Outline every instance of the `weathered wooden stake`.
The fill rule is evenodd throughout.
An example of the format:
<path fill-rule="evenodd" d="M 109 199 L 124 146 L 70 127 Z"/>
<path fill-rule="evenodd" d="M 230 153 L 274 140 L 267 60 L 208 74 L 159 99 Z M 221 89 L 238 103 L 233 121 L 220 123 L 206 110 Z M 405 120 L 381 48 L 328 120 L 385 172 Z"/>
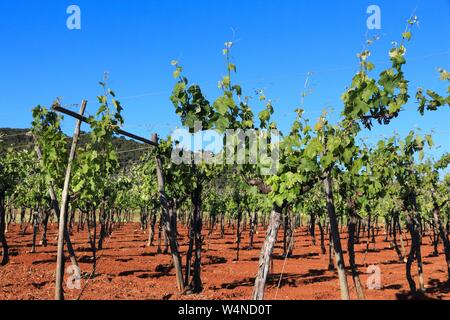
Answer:
<path fill-rule="evenodd" d="M 270 221 L 266 235 L 265 241 L 260 254 L 258 272 L 257 276 L 256 276 L 253 294 L 253 300 L 264 300 L 264 296 L 266 284 L 269 273 L 272 260 L 272 257 L 281 221 L 281 215 L 282 209 L 274 205 L 270 218 Z"/>
<path fill-rule="evenodd" d="M 66 231 L 66 220 L 68 205 L 68 200 L 72 169 L 72 165 L 75 158 L 76 150 L 78 142 L 82 120 L 79 119 L 76 123 L 70 152 L 68 162 L 62 196 L 59 221 L 58 244 L 57 256 L 56 277 L 55 296 L 55 300 L 63 300 L 64 298 L 63 284 L 64 272 L 64 239 Z M 87 105 L 87 101 L 83 100 L 81 106 L 79 114 L 83 116 Z"/>

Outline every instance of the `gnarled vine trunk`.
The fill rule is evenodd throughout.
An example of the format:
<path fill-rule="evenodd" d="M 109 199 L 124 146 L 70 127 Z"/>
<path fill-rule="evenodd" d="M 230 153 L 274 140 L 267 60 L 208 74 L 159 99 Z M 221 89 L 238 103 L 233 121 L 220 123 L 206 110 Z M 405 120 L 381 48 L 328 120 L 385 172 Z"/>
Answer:
<path fill-rule="evenodd" d="M 192 220 L 192 226 L 194 246 L 194 260 L 193 267 L 192 280 L 190 286 L 194 293 L 199 293 L 203 290 L 203 286 L 201 278 L 201 259 L 203 239 L 202 234 L 202 218 L 201 195 L 202 189 L 199 183 L 192 194 L 193 213 Z"/>
<path fill-rule="evenodd" d="M 365 300 L 364 290 L 360 280 L 358 268 L 356 263 L 354 246 L 355 242 L 355 236 L 356 226 L 358 218 L 354 210 L 354 203 L 352 202 L 349 206 L 349 213 L 348 230 L 349 234 L 348 247 L 349 262 L 352 272 L 352 278 L 356 288 L 357 294 L 359 300 Z"/>
<path fill-rule="evenodd" d="M 174 219 L 173 210 L 170 210 L 170 206 L 166 195 L 165 188 L 165 182 L 163 172 L 161 159 L 158 155 L 155 159 L 156 163 L 156 170 L 158 183 L 160 203 L 161 203 L 162 211 L 164 219 L 164 226 L 166 234 L 169 239 L 169 243 L 172 257 L 172 261 L 176 272 L 177 284 L 179 290 L 182 291 L 184 290 L 184 281 L 182 271 L 181 260 L 178 248 L 177 236 L 175 231 L 172 227 L 173 224 L 172 219 Z M 153 135 L 152 140 L 157 145 L 158 139 L 157 135 Z"/>
<path fill-rule="evenodd" d="M 254 240 L 254 236 L 257 230 L 258 223 L 257 218 L 257 213 L 256 211 L 251 215 L 250 222 L 250 232 L 249 239 L 250 237 L 249 248 L 250 250 L 253 249 Z"/>
<path fill-rule="evenodd" d="M 444 245 L 445 257 L 447 266 L 448 280 L 450 283 L 450 242 L 448 237 L 445 231 L 441 218 L 441 214 L 439 206 L 435 203 L 435 207 L 433 211 L 433 215 L 435 224 L 438 230 L 438 233 Z"/>
<path fill-rule="evenodd" d="M 236 251 L 236 261 L 239 261 L 240 255 L 241 234 L 241 228 L 242 212 L 241 208 L 238 208 L 238 219 L 237 223 L 236 242 L 236 246 L 237 244 Z"/>
<path fill-rule="evenodd" d="M 6 224 L 6 220 L 5 199 L 5 195 L 2 191 L 2 193 L 0 193 L 0 242 L 2 246 L 2 257 L 1 266 L 4 266 L 8 264 L 9 260 L 9 249 L 6 238 L 5 234 Z"/>

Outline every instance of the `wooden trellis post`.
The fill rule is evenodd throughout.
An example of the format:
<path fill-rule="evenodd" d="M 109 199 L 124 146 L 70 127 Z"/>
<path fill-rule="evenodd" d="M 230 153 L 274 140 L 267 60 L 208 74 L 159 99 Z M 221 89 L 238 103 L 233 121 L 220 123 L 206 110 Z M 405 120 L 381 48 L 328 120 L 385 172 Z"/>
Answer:
<path fill-rule="evenodd" d="M 155 162 L 156 160 L 157 176 L 161 205 L 163 208 L 165 218 L 164 229 L 169 239 L 172 257 L 177 277 L 177 286 L 180 291 L 184 291 L 184 285 L 180 254 L 178 250 L 178 245 L 176 237 L 176 233 L 171 226 L 171 221 L 173 218 L 173 212 L 169 207 L 167 198 L 165 195 L 164 175 L 161 158 L 156 155 Z M 79 114 L 59 106 L 54 106 L 52 110 L 57 111 L 72 117 L 78 120 L 74 137 L 75 149 L 72 150 L 67 172 L 63 195 L 63 200 L 61 204 L 60 233 L 59 239 L 63 239 L 65 226 L 65 214 L 67 207 L 67 199 L 70 180 L 70 171 L 71 163 L 75 154 L 76 145 L 75 141 L 75 137 L 78 138 L 81 122 L 89 123 L 89 119 L 84 116 L 85 104 Z M 58 300 L 63 299 L 62 283 L 63 275 L 63 270 L 62 251 L 63 245 L 58 244 L 57 279 L 57 285 L 55 293 L 55 298 Z M 156 134 L 152 136 L 152 140 L 146 139 L 125 131 L 123 130 L 118 130 L 117 133 L 140 142 L 150 145 L 154 147 L 158 147 L 158 138 Z"/>
<path fill-rule="evenodd" d="M 60 211 L 57 256 L 56 279 L 55 296 L 55 300 L 63 300 L 64 298 L 63 284 L 64 272 L 64 236 L 66 232 L 66 223 L 68 204 L 69 190 L 72 171 L 72 165 L 75 158 L 82 120 L 78 120 L 76 123 L 72 143 L 70 154 L 69 156 L 62 196 Z M 84 99 L 81 105 L 79 114 L 83 117 L 87 103 Z"/>

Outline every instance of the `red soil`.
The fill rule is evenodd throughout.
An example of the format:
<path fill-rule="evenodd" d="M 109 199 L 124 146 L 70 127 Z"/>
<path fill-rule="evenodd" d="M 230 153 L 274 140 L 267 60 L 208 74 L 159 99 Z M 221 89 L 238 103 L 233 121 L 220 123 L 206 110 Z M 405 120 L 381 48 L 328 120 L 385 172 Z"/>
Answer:
<path fill-rule="evenodd" d="M 199 295 L 182 296 L 177 293 L 174 271 L 170 268 L 171 257 L 167 255 L 156 255 L 156 248 L 146 248 L 147 233 L 140 231 L 138 224 L 129 224 L 115 231 L 112 237 L 106 240 L 103 251 L 99 252 L 100 257 L 97 268 L 98 276 L 88 281 L 83 279 L 82 284 L 85 288 L 80 299 L 110 299 L 114 300 L 143 299 L 225 299 L 230 300 L 251 299 L 252 289 L 260 248 L 264 239 L 264 230 L 260 230 L 255 239 L 255 250 L 244 250 L 248 243 L 248 232 L 244 232 L 240 262 L 233 261 L 236 255 L 235 235 L 229 229 L 225 239 L 220 239 L 219 234 L 214 234 L 210 241 L 209 250 L 203 253 L 202 279 L 204 284 L 204 292 Z M 319 246 L 312 246 L 311 240 L 304 230 L 297 230 L 294 257 L 287 260 L 282 258 L 282 243 L 278 243 L 275 252 L 274 269 L 266 290 L 266 299 L 293 300 L 331 300 L 340 298 L 339 286 L 336 273 L 328 271 L 328 255 L 321 255 Z M 32 236 L 28 233 L 24 236 L 19 235 L 19 226 L 12 226 L 7 236 L 11 249 L 11 261 L 6 267 L 0 267 L 0 300 L 23 299 L 53 299 L 56 258 L 55 236 L 56 232 L 55 226 L 50 227 L 48 248 L 38 247 L 36 254 L 29 254 Z M 366 297 L 371 300 L 388 299 L 399 299 L 407 297 L 408 286 L 405 275 L 405 265 L 399 262 L 396 254 L 383 239 L 381 231 L 374 249 L 365 256 L 366 244 L 356 245 L 357 263 L 362 274 L 361 279 L 365 286 L 368 277 L 365 273 L 369 265 L 377 265 L 382 271 L 382 290 L 365 290 Z M 436 299 L 450 299 L 450 288 L 444 284 L 447 278 L 444 255 L 433 257 L 429 237 L 424 239 L 423 251 L 425 280 L 427 287 L 427 296 Z M 91 254 L 88 249 L 87 233 L 74 233 L 72 237 L 82 271 L 90 274 L 92 267 L 90 260 Z M 80 294 L 80 290 L 66 290 L 66 299 L 76 299 Z M 187 240 L 185 236 L 180 242 L 183 258 L 187 247 Z M 348 279 L 353 299 L 357 299 L 350 273 Z M 277 288 L 282 270 L 284 274 L 277 294 Z M 182 235 L 186 235 L 186 230 L 181 230 Z M 344 248 L 347 242 L 344 238 L 343 242 Z"/>

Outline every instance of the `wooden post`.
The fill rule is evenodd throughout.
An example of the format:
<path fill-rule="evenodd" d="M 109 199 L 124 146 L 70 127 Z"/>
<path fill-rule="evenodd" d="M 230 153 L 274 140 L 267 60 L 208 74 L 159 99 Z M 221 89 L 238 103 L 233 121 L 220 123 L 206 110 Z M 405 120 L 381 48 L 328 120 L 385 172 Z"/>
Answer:
<path fill-rule="evenodd" d="M 157 155 L 155 159 L 156 163 L 156 168 L 160 200 L 164 217 L 164 228 L 166 236 L 169 238 L 170 247 L 174 266 L 176 273 L 178 290 L 179 289 L 181 293 L 184 289 L 184 283 L 180 255 L 178 249 L 177 236 L 175 231 L 172 227 L 173 225 L 174 213 L 172 209 L 169 204 L 167 196 L 165 192 L 165 183 L 164 178 L 161 158 Z M 155 133 L 152 137 L 152 141 L 156 146 L 158 143 L 158 137 Z"/>
<path fill-rule="evenodd" d="M 331 175 L 331 169 L 328 169 L 326 178 L 324 181 L 324 187 L 326 195 L 327 207 L 329 216 L 331 233 L 331 237 L 333 241 L 333 247 L 335 256 L 335 260 L 339 278 L 339 282 L 341 291 L 341 296 L 342 300 L 350 300 L 349 290 L 348 285 L 343 254 L 340 237 L 339 230 L 338 222 L 335 210 L 334 198 L 333 193 L 333 183 Z"/>
<path fill-rule="evenodd" d="M 57 256 L 56 277 L 55 300 L 63 300 L 64 298 L 63 288 L 64 268 L 64 238 L 66 230 L 66 220 L 68 205 L 68 200 L 72 169 L 73 160 L 74 160 L 79 137 L 82 120 L 79 119 L 76 123 L 70 152 L 68 162 L 62 196 L 59 221 L 58 244 Z M 87 102 L 83 99 L 79 114 L 83 116 L 86 108 Z"/>
<path fill-rule="evenodd" d="M 275 245 L 281 221 L 281 216 L 282 208 L 274 205 L 270 218 L 270 221 L 266 235 L 265 241 L 260 254 L 258 269 L 258 273 L 256 277 L 255 282 L 253 294 L 253 300 L 264 300 L 264 296 L 267 279 L 268 277 Z"/>

